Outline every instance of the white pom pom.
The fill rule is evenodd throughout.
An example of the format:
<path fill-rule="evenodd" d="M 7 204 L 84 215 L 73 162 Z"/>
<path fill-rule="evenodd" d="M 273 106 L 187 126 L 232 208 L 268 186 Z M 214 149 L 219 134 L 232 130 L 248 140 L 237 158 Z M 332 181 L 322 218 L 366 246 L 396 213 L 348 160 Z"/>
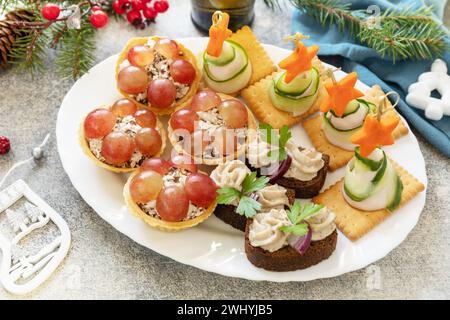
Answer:
<path fill-rule="evenodd" d="M 425 115 L 428 119 L 437 121 L 442 119 L 443 115 L 443 108 L 440 102 L 436 102 L 429 105 L 428 106 L 425 111 Z"/>

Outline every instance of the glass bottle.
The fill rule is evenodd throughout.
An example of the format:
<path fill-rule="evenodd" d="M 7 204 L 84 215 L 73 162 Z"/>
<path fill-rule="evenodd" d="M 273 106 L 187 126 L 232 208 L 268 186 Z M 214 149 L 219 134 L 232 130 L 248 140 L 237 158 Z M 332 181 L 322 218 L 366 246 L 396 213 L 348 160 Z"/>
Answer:
<path fill-rule="evenodd" d="M 255 0 L 191 0 L 192 8 L 191 19 L 192 17 L 193 22 L 197 27 L 206 32 L 208 31 L 211 24 L 211 19 L 212 15 L 217 9 L 228 13 L 230 16 L 229 30 L 235 31 L 245 25 L 249 25 L 252 23 L 254 16 L 254 6 Z"/>

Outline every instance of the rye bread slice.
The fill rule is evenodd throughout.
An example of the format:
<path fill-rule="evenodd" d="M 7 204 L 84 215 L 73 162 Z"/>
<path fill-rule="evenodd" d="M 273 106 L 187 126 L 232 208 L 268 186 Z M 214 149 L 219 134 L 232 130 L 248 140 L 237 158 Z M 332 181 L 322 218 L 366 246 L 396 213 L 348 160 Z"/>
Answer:
<path fill-rule="evenodd" d="M 226 223 L 243 232 L 245 232 L 246 223 L 248 219 L 244 216 L 236 213 L 236 207 L 232 205 L 228 205 L 218 204 L 216 207 L 214 214 L 220 219 Z M 287 188 L 286 194 L 289 200 L 289 204 L 293 204 L 295 200 L 295 191 L 291 189 Z"/>
<path fill-rule="evenodd" d="M 276 183 L 281 186 L 295 190 L 295 194 L 296 198 L 306 199 L 311 198 L 318 195 L 325 182 L 326 176 L 328 171 L 330 158 L 329 155 L 322 153 L 322 158 L 324 162 L 324 166 L 319 170 L 315 178 L 309 181 L 301 181 L 294 178 L 287 178 L 283 177 L 277 180 Z M 247 162 L 248 167 L 253 171 L 257 171 L 258 175 L 260 175 L 260 170 L 254 168 Z M 300 151 L 305 148 L 299 147 Z"/>
<path fill-rule="evenodd" d="M 248 237 L 251 221 L 248 221 L 246 225 L 245 236 L 245 250 L 248 260 L 257 267 L 270 271 L 291 271 L 304 269 L 317 264 L 331 256 L 335 249 L 337 240 L 337 231 L 335 231 L 323 240 L 311 242 L 310 246 L 304 255 L 301 255 L 291 247 L 287 246 L 275 252 L 270 252 L 258 247 L 254 247 L 251 245 Z"/>

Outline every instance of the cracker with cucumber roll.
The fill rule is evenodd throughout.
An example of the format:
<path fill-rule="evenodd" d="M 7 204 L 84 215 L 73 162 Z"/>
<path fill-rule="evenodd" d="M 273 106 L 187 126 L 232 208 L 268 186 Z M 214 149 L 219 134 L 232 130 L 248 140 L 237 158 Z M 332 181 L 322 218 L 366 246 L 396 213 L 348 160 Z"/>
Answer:
<path fill-rule="evenodd" d="M 326 205 L 336 214 L 336 223 L 338 227 L 349 239 L 356 241 L 379 224 L 401 206 L 405 204 L 420 192 L 424 190 L 424 185 L 404 169 L 390 159 L 381 147 L 394 144 L 393 132 L 397 127 L 400 120 L 398 116 L 390 112 L 384 112 L 378 109 L 377 114 L 371 114 L 366 117 L 361 130 L 351 136 L 350 142 L 358 146 L 354 151 L 354 156 L 347 165 L 344 178 L 312 200 L 316 203 Z"/>
<path fill-rule="evenodd" d="M 241 90 L 270 74 L 276 71 L 276 67 L 271 60 L 249 27 L 245 26 L 233 34 L 228 28 L 228 23 L 230 18 L 228 14 L 217 10 L 212 17 L 212 25 L 209 31 L 209 40 L 207 48 L 202 54 L 200 58 L 201 67 L 203 71 L 203 79 L 206 85 L 215 91 L 227 94 L 234 95 L 238 94 Z"/>
<path fill-rule="evenodd" d="M 321 106 L 322 114 L 317 115 L 304 121 L 303 126 L 312 143 L 317 150 L 327 153 L 331 156 L 330 163 L 330 171 L 334 171 L 345 165 L 353 156 L 353 151 L 355 146 L 350 140 L 351 136 L 360 130 L 367 115 L 376 113 L 380 103 L 385 95 L 379 86 L 374 86 L 365 93 L 363 93 L 354 88 L 358 77 L 355 71 L 337 82 L 331 74 L 332 83 L 327 84 L 326 88 L 328 95 Z M 393 133 L 394 137 L 397 139 L 408 133 L 407 127 L 400 121 Z M 396 114 L 396 110 L 389 110 L 390 113 Z M 388 101 L 388 108 L 392 107 L 391 103 Z"/>
<path fill-rule="evenodd" d="M 300 122 L 306 117 L 318 111 L 320 105 L 326 97 L 326 92 L 323 85 L 329 80 L 322 63 L 317 57 L 318 46 L 306 47 L 300 40 L 308 38 L 298 33 L 293 36 L 286 38 L 295 42 L 296 47 L 290 56 L 280 62 L 279 66 L 283 71 L 272 74 L 242 91 L 242 95 L 260 121 L 269 124 L 273 127 L 278 129 L 285 125 L 290 127 Z"/>

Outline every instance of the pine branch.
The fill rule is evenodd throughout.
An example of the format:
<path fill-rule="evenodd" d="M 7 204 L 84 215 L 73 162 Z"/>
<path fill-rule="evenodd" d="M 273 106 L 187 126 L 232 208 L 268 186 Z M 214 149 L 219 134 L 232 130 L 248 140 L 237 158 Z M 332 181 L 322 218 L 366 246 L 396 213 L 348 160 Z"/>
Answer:
<path fill-rule="evenodd" d="M 47 36 L 44 30 L 25 29 L 20 31 L 24 35 L 15 41 L 11 51 L 10 56 L 15 64 L 21 69 L 30 72 L 33 76 L 37 73 L 42 71 L 44 67 L 44 63 L 43 62 L 45 57 L 47 40 Z"/>
<path fill-rule="evenodd" d="M 289 0 L 295 7 L 311 16 L 324 26 L 337 25 L 340 32 L 347 32 L 352 37 L 378 52 L 381 57 L 389 57 L 394 61 L 401 59 L 430 59 L 436 56 L 440 56 L 449 49 L 445 41 L 447 34 L 440 24 L 432 18 L 432 8 L 424 7 L 417 9 L 410 7 L 400 10 L 390 9 L 385 11 L 378 17 L 373 17 L 364 11 L 352 11 L 349 3 L 345 3 L 341 0 Z M 266 0 L 266 4 L 270 7 L 279 2 L 276 0 Z"/>
<path fill-rule="evenodd" d="M 74 29 L 68 30 L 66 32 L 59 41 L 60 49 L 57 57 L 55 61 L 58 67 L 58 73 L 64 78 L 69 78 L 76 79 L 78 78 L 89 70 L 95 60 L 94 53 L 95 48 L 94 41 L 95 30 L 88 24 L 84 23 L 81 29 L 77 30 Z"/>

